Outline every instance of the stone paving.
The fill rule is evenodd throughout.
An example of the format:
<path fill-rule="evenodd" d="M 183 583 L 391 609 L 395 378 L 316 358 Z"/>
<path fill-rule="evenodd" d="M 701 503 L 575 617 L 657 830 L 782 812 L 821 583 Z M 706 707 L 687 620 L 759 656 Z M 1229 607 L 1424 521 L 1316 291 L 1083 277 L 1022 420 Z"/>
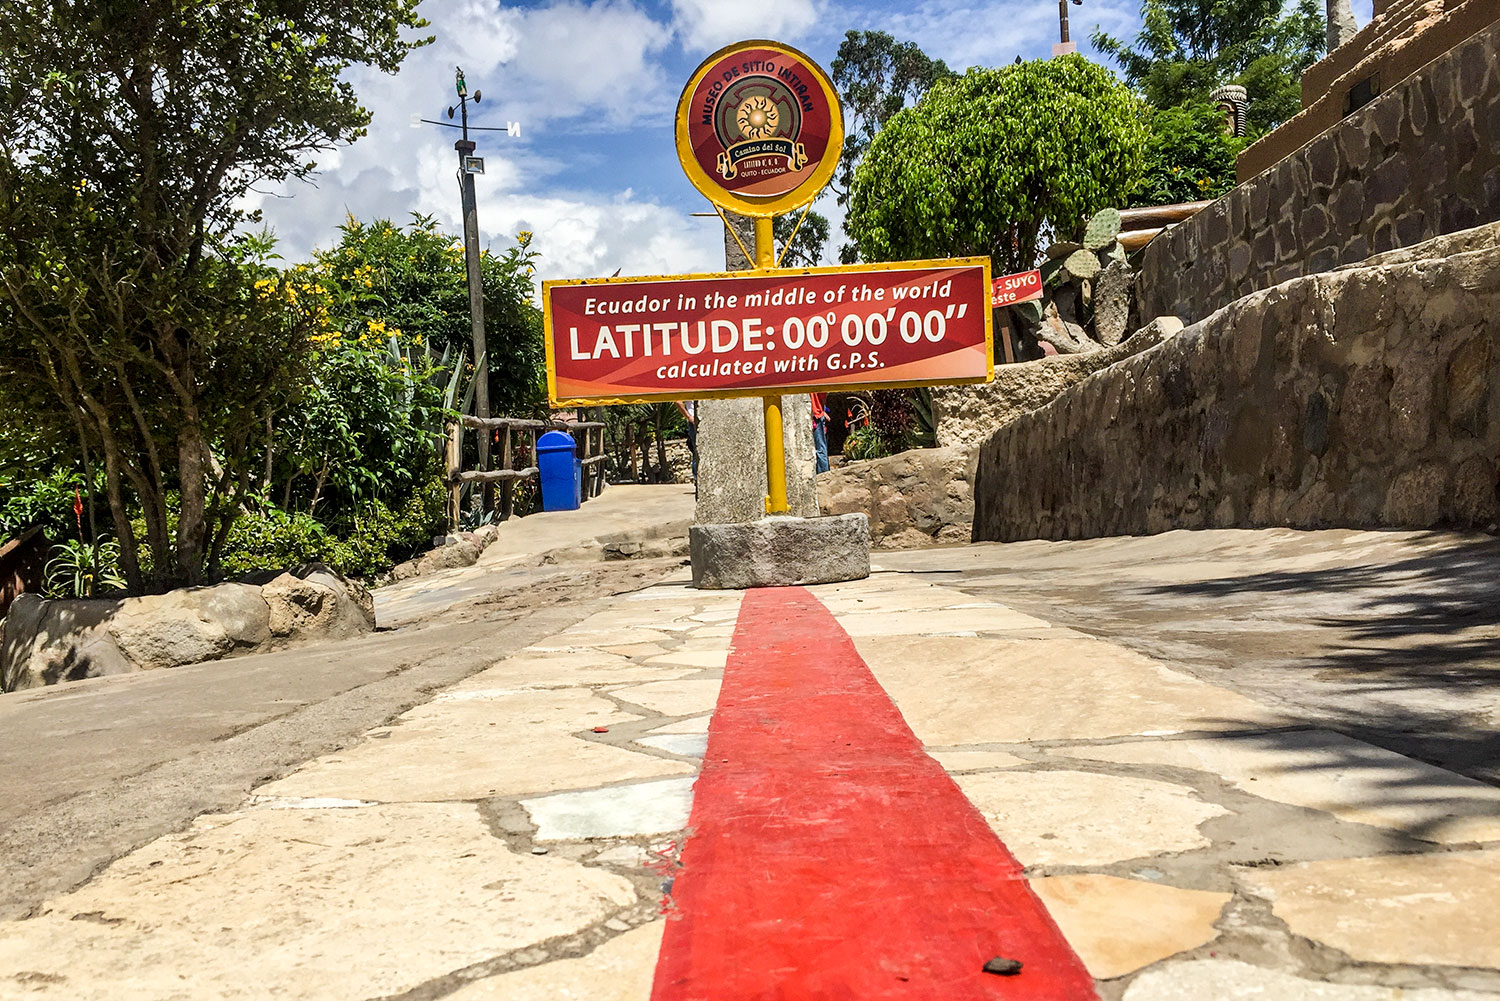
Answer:
<path fill-rule="evenodd" d="M 120 859 L 25 920 L 0 922 L 0 999 L 356 998 L 647 1001 L 662 932 L 663 886 L 679 864 L 695 775 L 728 653 L 741 595 L 690 590 L 683 570 L 455 684 L 342 749 L 258 788 L 241 809 L 209 815 Z M 1352 738 L 1109 641 L 1060 624 L 1035 605 L 1022 612 L 977 589 L 938 583 L 927 573 L 878 572 L 866 581 L 809 588 L 834 614 L 913 730 L 1007 845 L 1108 1001 L 1223 999 L 1361 1001 L 1475 1001 L 1500 999 L 1500 792 L 1492 786 Z"/>

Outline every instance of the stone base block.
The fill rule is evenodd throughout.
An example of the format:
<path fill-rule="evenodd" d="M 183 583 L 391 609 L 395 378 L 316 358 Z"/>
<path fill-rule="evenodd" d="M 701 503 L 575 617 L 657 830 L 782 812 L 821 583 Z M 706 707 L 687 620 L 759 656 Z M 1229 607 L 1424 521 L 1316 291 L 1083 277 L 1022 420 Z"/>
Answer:
<path fill-rule="evenodd" d="M 775 517 L 747 523 L 693 525 L 689 533 L 694 586 L 703 589 L 741 589 L 753 587 L 788 586 L 838 582 L 866 578 L 870 573 L 870 546 L 868 518 L 863 512 L 818 518 Z"/>

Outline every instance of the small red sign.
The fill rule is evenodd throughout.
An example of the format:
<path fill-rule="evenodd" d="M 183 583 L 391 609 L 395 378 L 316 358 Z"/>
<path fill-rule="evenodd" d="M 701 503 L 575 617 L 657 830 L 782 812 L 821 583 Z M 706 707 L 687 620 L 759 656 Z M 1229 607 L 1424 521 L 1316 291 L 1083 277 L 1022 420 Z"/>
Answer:
<path fill-rule="evenodd" d="M 1042 277 L 1039 269 L 995 278 L 992 282 L 991 295 L 991 307 L 1007 306 L 1038 299 L 1043 295 Z"/>
<path fill-rule="evenodd" d="M 757 395 L 858 386 L 925 385 L 986 381 L 991 375 L 990 311 L 986 304 L 986 259 L 955 260 L 690 277 L 543 283 L 550 397 L 553 404 Z"/>

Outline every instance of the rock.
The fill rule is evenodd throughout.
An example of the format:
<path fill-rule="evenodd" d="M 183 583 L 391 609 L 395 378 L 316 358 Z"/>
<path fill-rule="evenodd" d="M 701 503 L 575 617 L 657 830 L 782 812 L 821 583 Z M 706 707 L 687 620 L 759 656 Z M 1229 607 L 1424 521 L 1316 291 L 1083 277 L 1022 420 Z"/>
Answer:
<path fill-rule="evenodd" d="M 439 570 L 470 566 L 478 560 L 480 550 L 474 544 L 464 540 L 459 540 L 450 545 L 445 545 L 429 552 L 418 560 L 418 575 L 426 575 Z"/>
<path fill-rule="evenodd" d="M 1095 333 L 1100 344 L 1106 347 L 1117 345 L 1122 339 L 1128 326 L 1130 306 L 1130 296 L 1133 273 L 1125 261 L 1112 261 L 1103 271 L 1097 280 L 1094 292 L 1094 319 Z"/>
<path fill-rule="evenodd" d="M 114 599 L 45 599 L 27 593 L 12 604 L 0 641 L 0 690 L 11 691 L 106 675 L 175 667 L 260 650 L 289 641 L 345 637 L 372 631 L 375 625 L 373 598 L 361 584 L 346 580 L 325 566 L 314 563 L 279 576 L 263 587 L 240 583 L 181 589 L 164 594 Z"/>
<path fill-rule="evenodd" d="M 250 584 L 230 583 L 215 586 L 183 589 L 160 595 L 115 599 L 44 599 L 27 593 L 13 603 L 0 647 L 0 687 L 9 691 L 114 674 L 174 667 L 211 660 L 263 647 L 271 638 L 269 609 L 258 588 Z"/>
<path fill-rule="evenodd" d="M 373 599 L 361 585 L 346 580 L 327 568 L 316 564 L 280 575 L 262 588 L 262 596 L 269 609 L 269 628 L 273 636 L 297 640 L 343 638 L 372 631 L 375 625 Z"/>
<path fill-rule="evenodd" d="M 751 523 L 691 526 L 690 543 L 694 587 L 711 589 L 736 589 L 765 586 L 788 586 L 856 580 L 870 576 L 869 523 L 864 513 L 814 518 L 767 518 Z"/>
<path fill-rule="evenodd" d="M 818 477 L 819 507 L 827 514 L 865 513 L 869 518 L 871 541 L 884 549 L 928 545 L 945 530 L 952 530 L 944 541 L 951 541 L 955 534 L 968 541 L 973 513 L 971 486 L 972 452 L 967 448 L 912 449 L 889 457 L 845 464 Z"/>
<path fill-rule="evenodd" d="M 472 541 L 482 550 L 497 540 L 499 534 L 497 526 L 489 523 L 478 528 L 472 535 Z"/>
<path fill-rule="evenodd" d="M 919 548 L 932 545 L 934 541 L 933 537 L 913 528 L 907 528 L 895 533 L 884 536 L 875 541 L 874 546 L 881 549 L 904 549 Z"/>
<path fill-rule="evenodd" d="M 946 525 L 938 531 L 936 538 L 939 543 L 950 544 L 967 544 L 972 541 L 972 523 L 959 525 L 961 524 Z"/>
<path fill-rule="evenodd" d="M 150 595 L 123 601 L 108 626 L 122 655 L 138 670 L 149 670 L 219 659 L 240 647 L 256 647 L 270 639 L 269 610 L 259 588 L 246 584 L 230 583 L 210 587 L 182 589 L 159 595 Z"/>
<path fill-rule="evenodd" d="M 1014 975 L 1019 973 L 1023 966 L 1021 961 L 1004 957 L 996 956 L 985 962 L 982 969 L 986 973 L 997 975 Z"/>
<path fill-rule="evenodd" d="M 418 560 L 410 560 L 399 564 L 393 568 L 392 574 L 395 580 L 399 581 L 413 578 L 419 575 Z"/>
<path fill-rule="evenodd" d="M 605 544 L 602 548 L 602 558 L 607 561 L 612 560 L 630 559 L 640 557 L 643 551 L 643 543 L 636 541 L 619 541 Z"/>
<path fill-rule="evenodd" d="M 134 668 L 120 652 L 104 624 L 121 602 L 105 600 L 55 601 L 24 592 L 11 605 L 0 641 L 0 690 L 9 692 L 93 677 L 129 672 Z"/>
<path fill-rule="evenodd" d="M 1092 339 L 1080 325 L 1066 320 L 1060 316 L 1055 303 L 1049 303 L 1042 322 L 1036 333 L 1038 339 L 1052 345 L 1062 354 L 1076 354 L 1098 351 L 1102 345 Z"/>
<path fill-rule="evenodd" d="M 1485 528 L 1495 517 L 1493 458 L 1500 450 L 1500 336 L 1492 319 L 1500 308 L 1499 247 L 1434 259 L 1333 271 L 1291 280 L 1245 296 L 1149 350 L 1103 368 L 1063 390 L 1049 404 L 1002 422 L 980 448 L 975 487 L 975 539 L 987 541 L 1086 538 L 1208 528 L 1430 528 Z M 934 390 L 934 403 L 940 414 L 947 396 Z"/>
<path fill-rule="evenodd" d="M 763 409 L 760 399 L 699 400 L 699 476 L 695 520 L 700 523 L 750 522 L 765 517 L 766 478 Z M 809 397 L 805 395 L 783 395 L 783 432 L 789 514 L 814 518 L 818 513 Z"/>

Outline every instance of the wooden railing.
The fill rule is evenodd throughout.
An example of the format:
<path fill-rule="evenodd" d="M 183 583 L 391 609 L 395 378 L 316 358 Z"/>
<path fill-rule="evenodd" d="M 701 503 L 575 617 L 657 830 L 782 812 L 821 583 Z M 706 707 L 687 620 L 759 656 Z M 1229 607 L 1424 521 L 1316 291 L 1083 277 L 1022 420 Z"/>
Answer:
<path fill-rule="evenodd" d="M 1134 251 L 1144 246 L 1170 226 L 1185 221 L 1210 204 L 1211 199 L 1196 202 L 1140 207 L 1121 210 L 1122 231 L 1118 236 L 1119 243 L 1128 251 Z"/>
<path fill-rule="evenodd" d="M 445 461 L 449 494 L 447 511 L 450 530 L 461 524 L 461 496 L 464 485 L 477 484 L 482 486 L 482 508 L 484 512 L 497 511 L 501 519 L 510 518 L 514 509 L 513 484 L 540 475 L 536 465 L 512 469 L 517 447 L 529 440 L 531 462 L 536 462 L 536 438 L 549 430 L 560 430 L 571 433 L 578 445 L 583 471 L 582 494 L 584 501 L 598 495 L 605 487 L 604 462 L 606 457 L 603 422 L 575 422 L 502 418 L 480 418 L 466 415 L 449 425 Z M 491 448 L 490 456 L 497 468 L 463 470 L 464 430 L 499 435 L 498 448 Z"/>

